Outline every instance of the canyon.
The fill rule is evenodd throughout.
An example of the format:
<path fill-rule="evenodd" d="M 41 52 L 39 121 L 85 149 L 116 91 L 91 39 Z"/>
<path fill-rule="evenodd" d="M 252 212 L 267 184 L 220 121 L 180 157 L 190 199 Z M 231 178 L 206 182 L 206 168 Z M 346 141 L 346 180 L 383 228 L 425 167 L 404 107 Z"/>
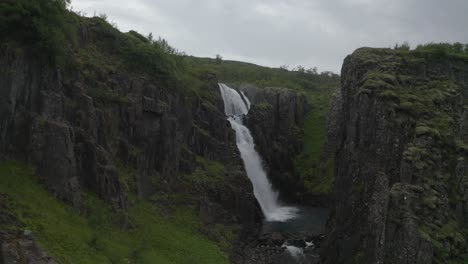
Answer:
<path fill-rule="evenodd" d="M 122 33 L 100 17 L 83 17 L 64 9 L 59 12 L 71 29 L 70 40 L 53 51 L 11 34 L 0 47 L 0 263 L 139 263 L 234 263 L 239 264 L 330 263 L 435 263 L 446 264 L 465 263 L 467 258 L 468 174 L 468 58 L 438 45 L 414 49 L 360 48 L 345 58 L 341 75 L 263 67 L 241 62 L 186 56 L 134 31 Z"/>

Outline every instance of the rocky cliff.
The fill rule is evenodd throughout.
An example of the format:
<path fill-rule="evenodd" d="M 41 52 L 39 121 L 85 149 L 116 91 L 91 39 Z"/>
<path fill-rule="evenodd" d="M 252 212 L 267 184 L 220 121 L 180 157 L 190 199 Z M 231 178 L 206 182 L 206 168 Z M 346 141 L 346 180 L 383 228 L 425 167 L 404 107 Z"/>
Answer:
<path fill-rule="evenodd" d="M 296 199 L 296 194 L 302 187 L 302 183 L 298 176 L 294 171 L 294 162 L 297 155 L 302 152 L 303 144 L 303 135 L 304 119 L 307 109 L 307 101 L 305 96 L 294 90 L 283 88 L 275 88 L 271 87 L 261 88 L 251 85 L 245 84 L 238 87 L 250 100 L 252 105 L 246 120 L 246 124 L 252 132 L 258 150 L 264 160 L 267 170 L 269 178 L 276 189 L 287 199 Z"/>
<path fill-rule="evenodd" d="M 339 103 L 341 111 L 333 116 L 339 118 L 338 140 L 335 162 L 335 204 L 333 215 L 328 225 L 326 245 L 322 249 L 322 259 L 324 263 L 452 263 L 461 260 L 466 251 L 468 200 L 468 130 L 467 107 L 468 85 L 468 62 L 465 58 L 429 52 L 407 51 L 362 48 L 346 58 L 342 70 L 342 99 Z"/>
<path fill-rule="evenodd" d="M 113 206 L 115 210 L 126 211 L 128 196 L 135 194 L 161 206 L 173 204 L 175 195 L 185 195 L 187 203 L 199 207 L 201 220 L 207 224 L 221 223 L 242 225 L 246 230 L 251 230 L 260 218 L 259 211 L 235 143 L 235 135 L 225 118 L 216 78 L 209 75 L 199 75 L 195 90 L 189 82 L 183 85 L 166 83 L 159 75 L 154 76 L 128 68 L 121 60 L 115 49 L 119 49 L 123 36 L 110 30 L 103 30 L 103 22 L 98 18 L 81 18 L 79 25 L 78 47 L 69 50 L 71 59 L 69 67 L 57 67 L 33 53 L 28 47 L 18 47 L 0 46 L 0 155 L 4 158 L 22 160 L 35 165 L 37 175 L 51 193 L 81 209 L 85 192 L 93 192 Z"/>

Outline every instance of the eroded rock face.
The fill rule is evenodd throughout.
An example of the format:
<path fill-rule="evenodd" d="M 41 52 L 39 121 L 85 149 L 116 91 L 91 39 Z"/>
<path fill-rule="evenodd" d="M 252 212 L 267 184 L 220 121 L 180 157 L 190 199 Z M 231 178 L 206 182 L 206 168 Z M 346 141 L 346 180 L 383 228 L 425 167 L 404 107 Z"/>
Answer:
<path fill-rule="evenodd" d="M 203 218 L 216 223 L 240 224 L 248 230 L 255 227 L 261 215 L 254 197 L 251 184 L 246 175 L 235 142 L 235 135 L 223 113 L 223 104 L 216 79 L 212 76 L 201 77 L 205 91 L 214 99 L 210 101 L 198 97 L 188 88 L 173 88 L 147 75 L 134 73 L 119 67 L 109 70 L 104 67 L 78 66 L 73 72 L 61 70 L 39 60 L 27 51 L 0 49 L 0 156 L 31 162 L 37 168 L 36 173 L 48 190 L 58 197 L 80 208 L 83 203 L 83 193 L 90 190 L 119 210 L 127 208 L 126 193 L 132 191 L 145 198 L 152 200 L 155 194 L 162 197 L 178 193 L 188 194 L 191 198 L 188 202 L 198 204 Z M 200 166 L 199 159 L 217 162 L 224 165 L 223 175 L 216 175 L 220 185 L 187 185 L 184 176 L 191 174 Z M 82 49 L 103 38 L 88 23 L 81 28 L 79 42 Z M 136 172 L 132 179 L 122 178 L 122 167 Z"/>
<path fill-rule="evenodd" d="M 10 205 L 13 200 L 9 195 L 0 194 L 0 226 L 9 226 L 10 229 L 19 230 L 23 229 L 25 231 L 8 231 L 0 230 L 0 263 L 3 264 L 33 263 L 42 264 L 57 264 L 52 258 L 48 256 L 46 252 L 42 251 L 35 241 L 34 235 L 30 230 L 24 229 L 25 227 L 14 214 Z"/>
<path fill-rule="evenodd" d="M 333 156 L 339 145 L 341 140 L 340 129 L 341 124 L 340 123 L 343 118 L 342 116 L 344 113 L 342 109 L 343 104 L 342 99 L 343 101 L 342 95 L 340 89 L 332 96 L 330 108 L 328 112 L 326 125 L 327 137 L 326 141 L 324 145 L 324 154 L 327 156 Z"/>
<path fill-rule="evenodd" d="M 0 263 L 5 264 L 29 263 L 42 264 L 57 264 L 57 262 L 50 257 L 38 247 L 30 231 L 27 231 L 23 233 L 13 232 L 0 232 Z"/>
<path fill-rule="evenodd" d="M 346 58 L 342 71 L 341 113 L 336 116 L 340 125 L 335 164 L 335 206 L 327 230 L 326 242 L 321 253 L 323 263 L 445 263 L 455 260 L 466 252 L 466 229 L 468 183 L 467 178 L 466 98 L 468 89 L 468 63 L 460 59 L 433 56 L 428 54 L 414 52 L 406 53 L 384 49 L 361 49 Z"/>
<path fill-rule="evenodd" d="M 305 96 L 300 94 L 293 90 L 285 88 L 259 88 L 253 85 L 244 84 L 238 87 L 250 100 L 252 104 L 251 108 L 245 122 L 251 131 L 255 141 L 256 147 L 264 161 L 267 169 L 268 175 L 274 186 L 285 198 L 294 199 L 296 191 L 300 188 L 301 184 L 294 172 L 294 161 L 297 155 L 302 151 L 304 118 L 307 110 L 307 101 Z"/>

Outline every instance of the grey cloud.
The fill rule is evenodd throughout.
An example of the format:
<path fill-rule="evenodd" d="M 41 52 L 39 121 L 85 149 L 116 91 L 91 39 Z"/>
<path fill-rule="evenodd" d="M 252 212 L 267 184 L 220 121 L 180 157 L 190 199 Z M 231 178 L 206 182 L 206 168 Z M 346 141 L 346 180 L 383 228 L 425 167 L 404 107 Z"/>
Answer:
<path fill-rule="evenodd" d="M 468 32 L 466 28 L 468 21 L 468 1 L 462 0 L 330 0 L 236 0 L 136 0 L 132 1 L 112 0 L 76 0 L 72 2 L 74 10 L 86 11 L 90 16 L 94 13 L 106 13 L 124 32 L 133 29 L 145 34 L 152 32 L 165 38 L 175 47 L 195 56 L 211 56 L 219 53 L 226 59 L 244 60 L 263 65 L 275 67 L 285 64 L 292 66 L 301 65 L 339 72 L 343 58 L 360 46 L 389 47 L 398 42 L 408 41 L 413 45 L 434 41 L 464 42 L 468 44 Z"/>

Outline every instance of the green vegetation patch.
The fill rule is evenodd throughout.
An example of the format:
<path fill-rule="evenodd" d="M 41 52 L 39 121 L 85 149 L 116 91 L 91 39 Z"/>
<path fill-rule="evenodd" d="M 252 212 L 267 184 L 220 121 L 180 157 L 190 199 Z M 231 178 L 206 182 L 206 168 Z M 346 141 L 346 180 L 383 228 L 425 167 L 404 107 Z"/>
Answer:
<path fill-rule="evenodd" d="M 459 136 L 459 120 L 456 112 L 464 102 L 460 100 L 463 93 L 462 87 L 449 72 L 438 70 L 437 67 L 449 67 L 446 65 L 456 65 L 466 68 L 466 63 L 462 66 L 459 60 L 468 54 L 468 50 L 465 45 L 429 44 L 418 47 L 414 52 L 406 49 L 392 50 L 377 50 L 374 55 L 378 54 L 383 61 L 369 73 L 363 81 L 363 87 L 385 104 L 391 119 L 408 133 L 408 138 L 413 138 L 413 142 L 408 144 L 402 154 L 404 160 L 412 169 L 412 177 L 420 180 L 425 189 L 420 201 L 426 209 L 433 212 L 437 210 L 447 202 L 453 208 L 448 213 L 448 217 L 432 223 L 424 222 L 434 216 L 418 216 L 420 237 L 432 243 L 434 250 L 436 262 L 463 263 L 462 255 L 466 254 L 467 231 L 462 222 L 457 222 L 454 211 L 455 205 L 464 202 L 463 193 L 459 188 L 461 180 L 456 173 L 457 160 L 463 159 L 462 155 L 464 142 Z M 426 73 L 413 72 L 424 68 Z M 402 61 L 397 68 L 392 63 Z M 370 55 L 365 55 L 361 60 L 367 59 Z M 366 51 L 372 53 L 372 49 Z"/>
<path fill-rule="evenodd" d="M 439 60 L 445 60 L 449 57 L 456 58 L 468 61 L 468 45 L 460 43 L 427 43 L 429 44 L 418 45 L 415 50 L 417 52 L 421 55 L 423 55 L 430 59 Z"/>
<path fill-rule="evenodd" d="M 201 156 L 197 156 L 196 159 L 197 163 L 197 167 L 193 173 L 185 176 L 185 180 L 190 184 L 194 184 L 200 188 L 207 188 L 205 187 L 213 188 L 217 186 L 225 184 L 224 180 L 226 172 L 224 165 L 216 161 L 207 160 Z"/>
<path fill-rule="evenodd" d="M 323 157 L 323 148 L 327 138 L 327 133 L 326 122 L 333 90 L 318 94 L 319 93 L 308 92 L 307 96 L 311 109 L 307 112 L 304 123 L 303 152 L 295 159 L 295 169 L 302 180 L 304 187 L 306 200 L 318 196 L 327 196 L 332 193 L 334 184 L 334 163 L 332 157 Z"/>
<path fill-rule="evenodd" d="M 272 109 L 273 106 L 269 103 L 265 101 L 263 101 L 261 102 L 256 104 L 255 107 L 258 109 L 263 110 L 267 110 Z"/>
<path fill-rule="evenodd" d="M 13 44 L 18 43 L 22 46 L 27 44 L 33 48 L 37 55 L 46 56 L 49 61 L 53 63 L 63 63 L 65 58 L 66 48 L 68 43 L 72 43 L 76 41 L 76 25 L 78 22 L 75 17 L 70 15 L 66 8 L 69 1 L 65 0 L 57 0 L 53 1 L 47 0 L 4 0 L 0 2 L 0 34 L 2 37 L 2 44 Z"/>
<path fill-rule="evenodd" d="M 455 259 L 453 263 L 460 263 L 461 260 L 460 257 L 465 252 L 461 250 L 466 243 L 465 238 L 463 234 L 459 232 L 460 228 L 457 223 L 458 222 L 452 220 L 446 224 L 441 227 L 437 227 L 433 225 L 422 225 L 419 229 L 419 233 L 422 238 L 432 243 L 435 253 L 438 257 L 449 258 Z M 447 247 L 446 243 L 450 243 L 452 246 Z"/>
<path fill-rule="evenodd" d="M 194 263 L 228 263 L 228 259 L 224 254 L 215 244 L 199 233 L 200 225 L 193 209 L 186 207 L 179 207 L 169 215 L 163 215 L 155 206 L 140 200 L 133 201 L 127 215 L 122 215 L 114 212 L 102 201 L 91 195 L 87 196 L 86 207 L 81 215 L 71 208 L 53 197 L 37 182 L 30 167 L 16 162 L 9 161 L 0 163 L 0 192 L 9 195 L 14 200 L 12 211 L 24 225 L 26 229 L 32 230 L 40 246 L 61 263 Z M 131 227 L 123 227 L 128 220 Z M 3 225 L 2 229 L 12 228 Z"/>

